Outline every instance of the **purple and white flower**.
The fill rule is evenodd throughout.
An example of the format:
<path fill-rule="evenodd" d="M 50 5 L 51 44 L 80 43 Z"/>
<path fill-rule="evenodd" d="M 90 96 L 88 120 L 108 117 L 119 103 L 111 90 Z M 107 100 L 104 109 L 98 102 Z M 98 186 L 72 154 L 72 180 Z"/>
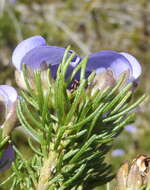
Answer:
<path fill-rule="evenodd" d="M 8 125 L 7 127 L 5 126 L 9 124 L 7 123 L 11 123 L 9 125 L 12 125 L 14 121 L 12 121 L 16 119 L 16 114 L 15 112 L 16 108 L 16 104 L 18 96 L 17 91 L 12 87 L 8 85 L 0 85 L 0 109 L 1 113 L 0 122 L 0 127 L 2 128 L 8 128 Z"/>
<path fill-rule="evenodd" d="M 140 63 L 136 59 L 135 57 L 127 53 L 121 52 L 122 53 L 109 50 L 105 50 L 89 55 L 89 59 L 87 63 L 86 72 L 86 78 L 91 72 L 95 71 L 97 76 L 101 78 L 101 74 L 104 74 L 103 78 L 107 77 L 106 78 L 106 85 L 114 85 L 116 80 L 118 80 L 119 76 L 123 73 L 127 73 L 126 81 L 129 82 L 137 83 L 142 71 Z M 47 45 L 45 39 L 40 36 L 33 36 L 21 42 L 15 49 L 12 56 L 12 61 L 18 71 L 22 72 L 22 65 L 25 64 L 32 69 L 41 69 L 49 67 L 51 68 L 51 75 L 55 79 L 58 67 L 61 62 L 66 49 L 61 47 L 51 46 Z M 80 56 L 76 55 L 70 63 L 69 67 L 67 71 L 66 77 L 68 77 L 75 67 L 80 63 L 82 59 Z M 75 75 L 75 79 L 79 80 L 79 74 Z M 103 86 L 105 86 L 105 81 L 103 81 Z M 68 57 L 71 53 L 70 50 Z M 110 84 L 108 83 L 110 79 Z"/>
<path fill-rule="evenodd" d="M 13 128 L 14 128 L 17 118 L 16 113 L 17 101 L 18 95 L 16 90 L 12 87 L 8 85 L 0 85 L 0 102 L 1 112 L 2 118 L 1 116 L 0 126 L 3 130 L 3 135 L 5 136 L 9 135 Z"/>
<path fill-rule="evenodd" d="M 122 73 L 126 73 L 127 75 L 127 82 L 133 82 L 137 83 L 140 76 L 142 72 L 141 66 L 139 62 L 137 61 L 135 57 L 127 53 L 121 52 L 122 53 L 109 50 L 106 50 L 102 51 L 89 55 L 89 61 L 88 59 L 86 70 L 91 72 L 94 71 L 95 71 L 97 75 L 101 75 L 102 74 L 107 73 L 107 78 L 108 80 L 113 73 L 113 78 L 117 81 L 119 77 Z"/>
<path fill-rule="evenodd" d="M 9 111 L 9 110 L 14 103 L 16 102 L 18 95 L 16 90 L 12 87 L 8 85 L 0 85 L 0 101 L 2 101 L 2 98 L 6 106 L 7 110 L 8 113 Z"/>
<path fill-rule="evenodd" d="M 16 108 L 18 95 L 16 90 L 12 87 L 8 85 L 0 85 L 0 109 L 1 113 L 0 114 L 2 117 L 0 117 L 0 128 L 2 128 L 3 134 L 4 137 L 10 134 L 10 133 L 14 127 L 17 119 L 16 112 Z M 2 155 L 0 159 L 0 172 L 4 172 L 6 170 L 10 168 L 11 164 L 14 159 L 14 151 L 12 147 L 12 144 L 8 144 L 6 145 L 5 146 Z"/>
<path fill-rule="evenodd" d="M 43 37 L 39 36 L 33 36 L 21 42 L 15 49 L 12 56 L 12 62 L 16 68 L 20 71 L 22 71 L 22 65 L 25 64 L 32 69 L 42 69 L 46 66 L 51 68 L 51 73 L 54 78 L 55 78 L 58 67 L 59 66 L 61 62 L 66 49 L 64 48 L 59 47 L 55 46 L 51 46 L 47 45 L 45 40 Z M 70 73 L 76 65 L 80 62 L 81 59 L 77 54 L 70 63 L 70 65 L 68 69 L 68 73 Z M 68 56 L 71 55 L 72 51 L 70 51 Z"/>

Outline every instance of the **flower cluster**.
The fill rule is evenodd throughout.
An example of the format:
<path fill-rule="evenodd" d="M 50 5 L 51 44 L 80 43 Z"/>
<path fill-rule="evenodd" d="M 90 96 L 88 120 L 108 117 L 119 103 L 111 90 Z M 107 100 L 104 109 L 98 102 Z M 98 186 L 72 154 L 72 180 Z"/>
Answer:
<path fill-rule="evenodd" d="M 122 53 L 106 50 L 91 54 L 90 54 L 87 62 L 85 74 L 88 76 L 94 71 L 96 74 L 94 81 L 97 83 L 97 88 L 102 89 L 108 86 L 114 86 L 116 82 L 119 78 L 121 74 L 126 73 L 126 82 L 133 82 L 133 84 L 137 83 L 141 74 L 141 67 L 139 62 L 131 55 L 127 53 Z M 56 78 L 57 70 L 61 62 L 66 49 L 60 47 L 52 46 L 48 46 L 44 38 L 40 36 L 33 36 L 21 42 L 15 49 L 12 55 L 12 63 L 16 68 L 16 72 L 17 82 L 20 87 L 25 87 L 22 80 L 23 72 L 23 64 L 25 64 L 28 70 L 36 70 L 45 71 L 50 67 L 51 75 L 54 79 Z M 0 85 L 0 108 L 1 114 L 0 121 L 1 127 L 3 130 L 4 136 L 10 135 L 10 133 L 15 124 L 16 120 L 16 111 L 17 99 L 18 95 L 15 89 L 7 85 Z M 69 65 L 66 76 L 66 79 L 74 69 L 84 58 L 76 54 L 72 60 Z M 5 158 L 8 159 L 8 154 L 11 161 L 14 159 L 14 153 L 9 144 L 2 156 L 0 160 L 0 165 L 4 160 Z M 3 171 L 9 167 L 10 167 L 10 162 L 8 162 L 8 166 L 0 170 Z M 68 57 L 74 52 L 69 50 Z M 77 74 L 74 79 L 79 80 L 79 76 Z"/>
<path fill-rule="evenodd" d="M 27 39 L 21 42 L 15 49 L 12 56 L 12 61 L 17 70 L 22 71 L 22 65 L 25 64 L 31 68 L 34 69 L 42 69 L 46 67 L 50 67 L 51 68 L 52 76 L 55 77 L 56 75 L 57 69 L 59 65 L 60 64 L 65 51 L 65 48 L 58 47 L 54 46 L 50 46 L 46 44 L 46 42 L 44 38 L 40 36 L 35 36 Z M 141 68 L 140 64 L 136 59 L 136 58 L 131 55 L 127 53 L 121 52 L 121 53 L 109 50 L 106 50 L 91 54 L 90 53 L 86 68 L 86 71 L 88 74 L 94 71 L 98 74 L 105 72 L 109 70 L 111 71 L 115 80 L 119 78 L 120 75 L 125 71 L 128 75 L 128 81 L 136 81 L 138 80 L 140 75 L 141 75 Z M 79 56 L 77 54 L 72 61 L 70 63 L 70 69 L 74 68 L 84 59 Z M 71 70 L 68 70 L 68 75 L 70 71 Z M 71 51 L 70 54 L 72 53 Z"/>

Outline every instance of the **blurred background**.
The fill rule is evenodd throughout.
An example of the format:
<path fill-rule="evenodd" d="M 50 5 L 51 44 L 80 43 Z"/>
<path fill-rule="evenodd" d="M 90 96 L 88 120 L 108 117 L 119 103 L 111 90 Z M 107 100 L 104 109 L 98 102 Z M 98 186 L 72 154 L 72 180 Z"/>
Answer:
<path fill-rule="evenodd" d="M 81 0 L 11 0 L 0 0 L 0 84 L 10 84 L 16 87 L 16 84 L 14 80 L 14 68 L 11 64 L 11 55 L 13 50 L 20 41 L 34 35 L 41 35 L 46 39 L 48 44 L 51 45 L 66 47 L 69 45 L 81 56 L 87 55 L 90 53 L 107 49 L 128 52 L 134 55 L 141 63 L 143 68 L 143 72 L 139 86 L 134 97 L 137 98 L 144 93 L 150 93 L 150 27 L 150 1 L 146 0 Z M 116 140 L 112 149 L 107 159 L 113 166 L 114 173 L 123 161 L 133 158 L 139 154 L 145 154 L 150 155 L 150 105 L 148 100 L 147 102 L 137 109 L 137 115 L 135 123 L 126 127 L 124 131 Z M 18 145 L 30 155 L 30 150 L 28 150 L 26 140 L 23 141 L 20 134 L 16 134 L 15 139 L 17 143 L 21 141 L 23 143 Z M 10 172 L 6 172 L 2 175 L 0 175 L 0 182 L 3 178 Z M 7 185 L 3 190 L 9 189 Z M 105 189 L 106 188 L 102 187 L 96 190 Z"/>

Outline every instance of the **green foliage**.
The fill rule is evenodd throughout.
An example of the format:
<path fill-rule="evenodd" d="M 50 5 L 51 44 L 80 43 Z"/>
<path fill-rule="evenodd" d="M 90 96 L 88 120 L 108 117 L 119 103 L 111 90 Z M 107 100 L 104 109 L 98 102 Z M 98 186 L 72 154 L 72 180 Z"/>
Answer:
<path fill-rule="evenodd" d="M 131 111 L 145 99 L 145 95 L 132 104 L 128 103 L 131 96 L 131 84 L 125 84 L 125 78 L 124 74 L 113 89 L 107 88 L 101 91 L 97 90 L 93 95 L 91 85 L 94 76 L 93 72 L 87 80 L 85 77 L 85 70 L 87 58 L 84 59 L 72 73 L 69 79 L 65 79 L 68 66 L 74 55 L 73 53 L 68 59 L 67 55 L 69 50 L 69 47 L 64 56 L 62 63 L 58 68 L 56 80 L 51 79 L 49 69 L 47 72 L 47 86 L 44 90 L 40 71 L 34 71 L 34 77 L 35 87 L 32 87 L 27 77 L 28 74 L 25 65 L 23 71 L 28 92 L 22 91 L 18 104 L 17 114 L 23 129 L 28 133 L 28 143 L 34 154 L 28 161 L 15 144 L 13 147 L 16 153 L 16 159 L 12 166 L 13 173 L 1 185 L 13 178 L 13 183 L 10 190 L 16 189 L 71 190 L 90 190 L 96 186 L 104 184 L 112 179 L 114 175 L 111 172 L 111 166 L 105 162 L 105 156 L 110 149 L 113 141 L 118 134 L 122 131 L 123 127 L 133 121 L 134 115 Z M 68 89 L 70 82 L 74 83 L 73 79 L 75 75 L 80 69 L 80 79 L 78 88 Z M 121 88 L 124 83 L 125 87 Z"/>
<path fill-rule="evenodd" d="M 139 190 L 150 190 L 150 189 L 149 185 L 148 187 L 143 186 L 145 187 L 143 187 Z"/>
<path fill-rule="evenodd" d="M 15 28 L 13 24 L 10 25 L 11 22 L 12 24 L 12 21 L 7 11 L 6 10 L 1 18 L 0 16 L 0 24 L 1 22 L 0 27 L 0 46 L 1 46 L 7 43 L 9 46 L 13 45 L 18 41 L 15 38 L 14 32 L 15 34 Z"/>

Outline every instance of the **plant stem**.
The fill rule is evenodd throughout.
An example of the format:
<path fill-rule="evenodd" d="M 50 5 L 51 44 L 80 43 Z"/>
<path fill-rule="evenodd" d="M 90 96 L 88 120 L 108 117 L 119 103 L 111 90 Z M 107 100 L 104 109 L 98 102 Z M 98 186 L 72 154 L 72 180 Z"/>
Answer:
<path fill-rule="evenodd" d="M 47 159 L 45 159 L 43 163 L 43 167 L 41 169 L 38 183 L 37 188 L 37 190 L 47 190 L 48 184 L 48 182 L 52 176 L 52 174 L 54 170 L 56 167 L 56 163 L 57 159 L 56 152 L 52 151 L 50 151 Z"/>

